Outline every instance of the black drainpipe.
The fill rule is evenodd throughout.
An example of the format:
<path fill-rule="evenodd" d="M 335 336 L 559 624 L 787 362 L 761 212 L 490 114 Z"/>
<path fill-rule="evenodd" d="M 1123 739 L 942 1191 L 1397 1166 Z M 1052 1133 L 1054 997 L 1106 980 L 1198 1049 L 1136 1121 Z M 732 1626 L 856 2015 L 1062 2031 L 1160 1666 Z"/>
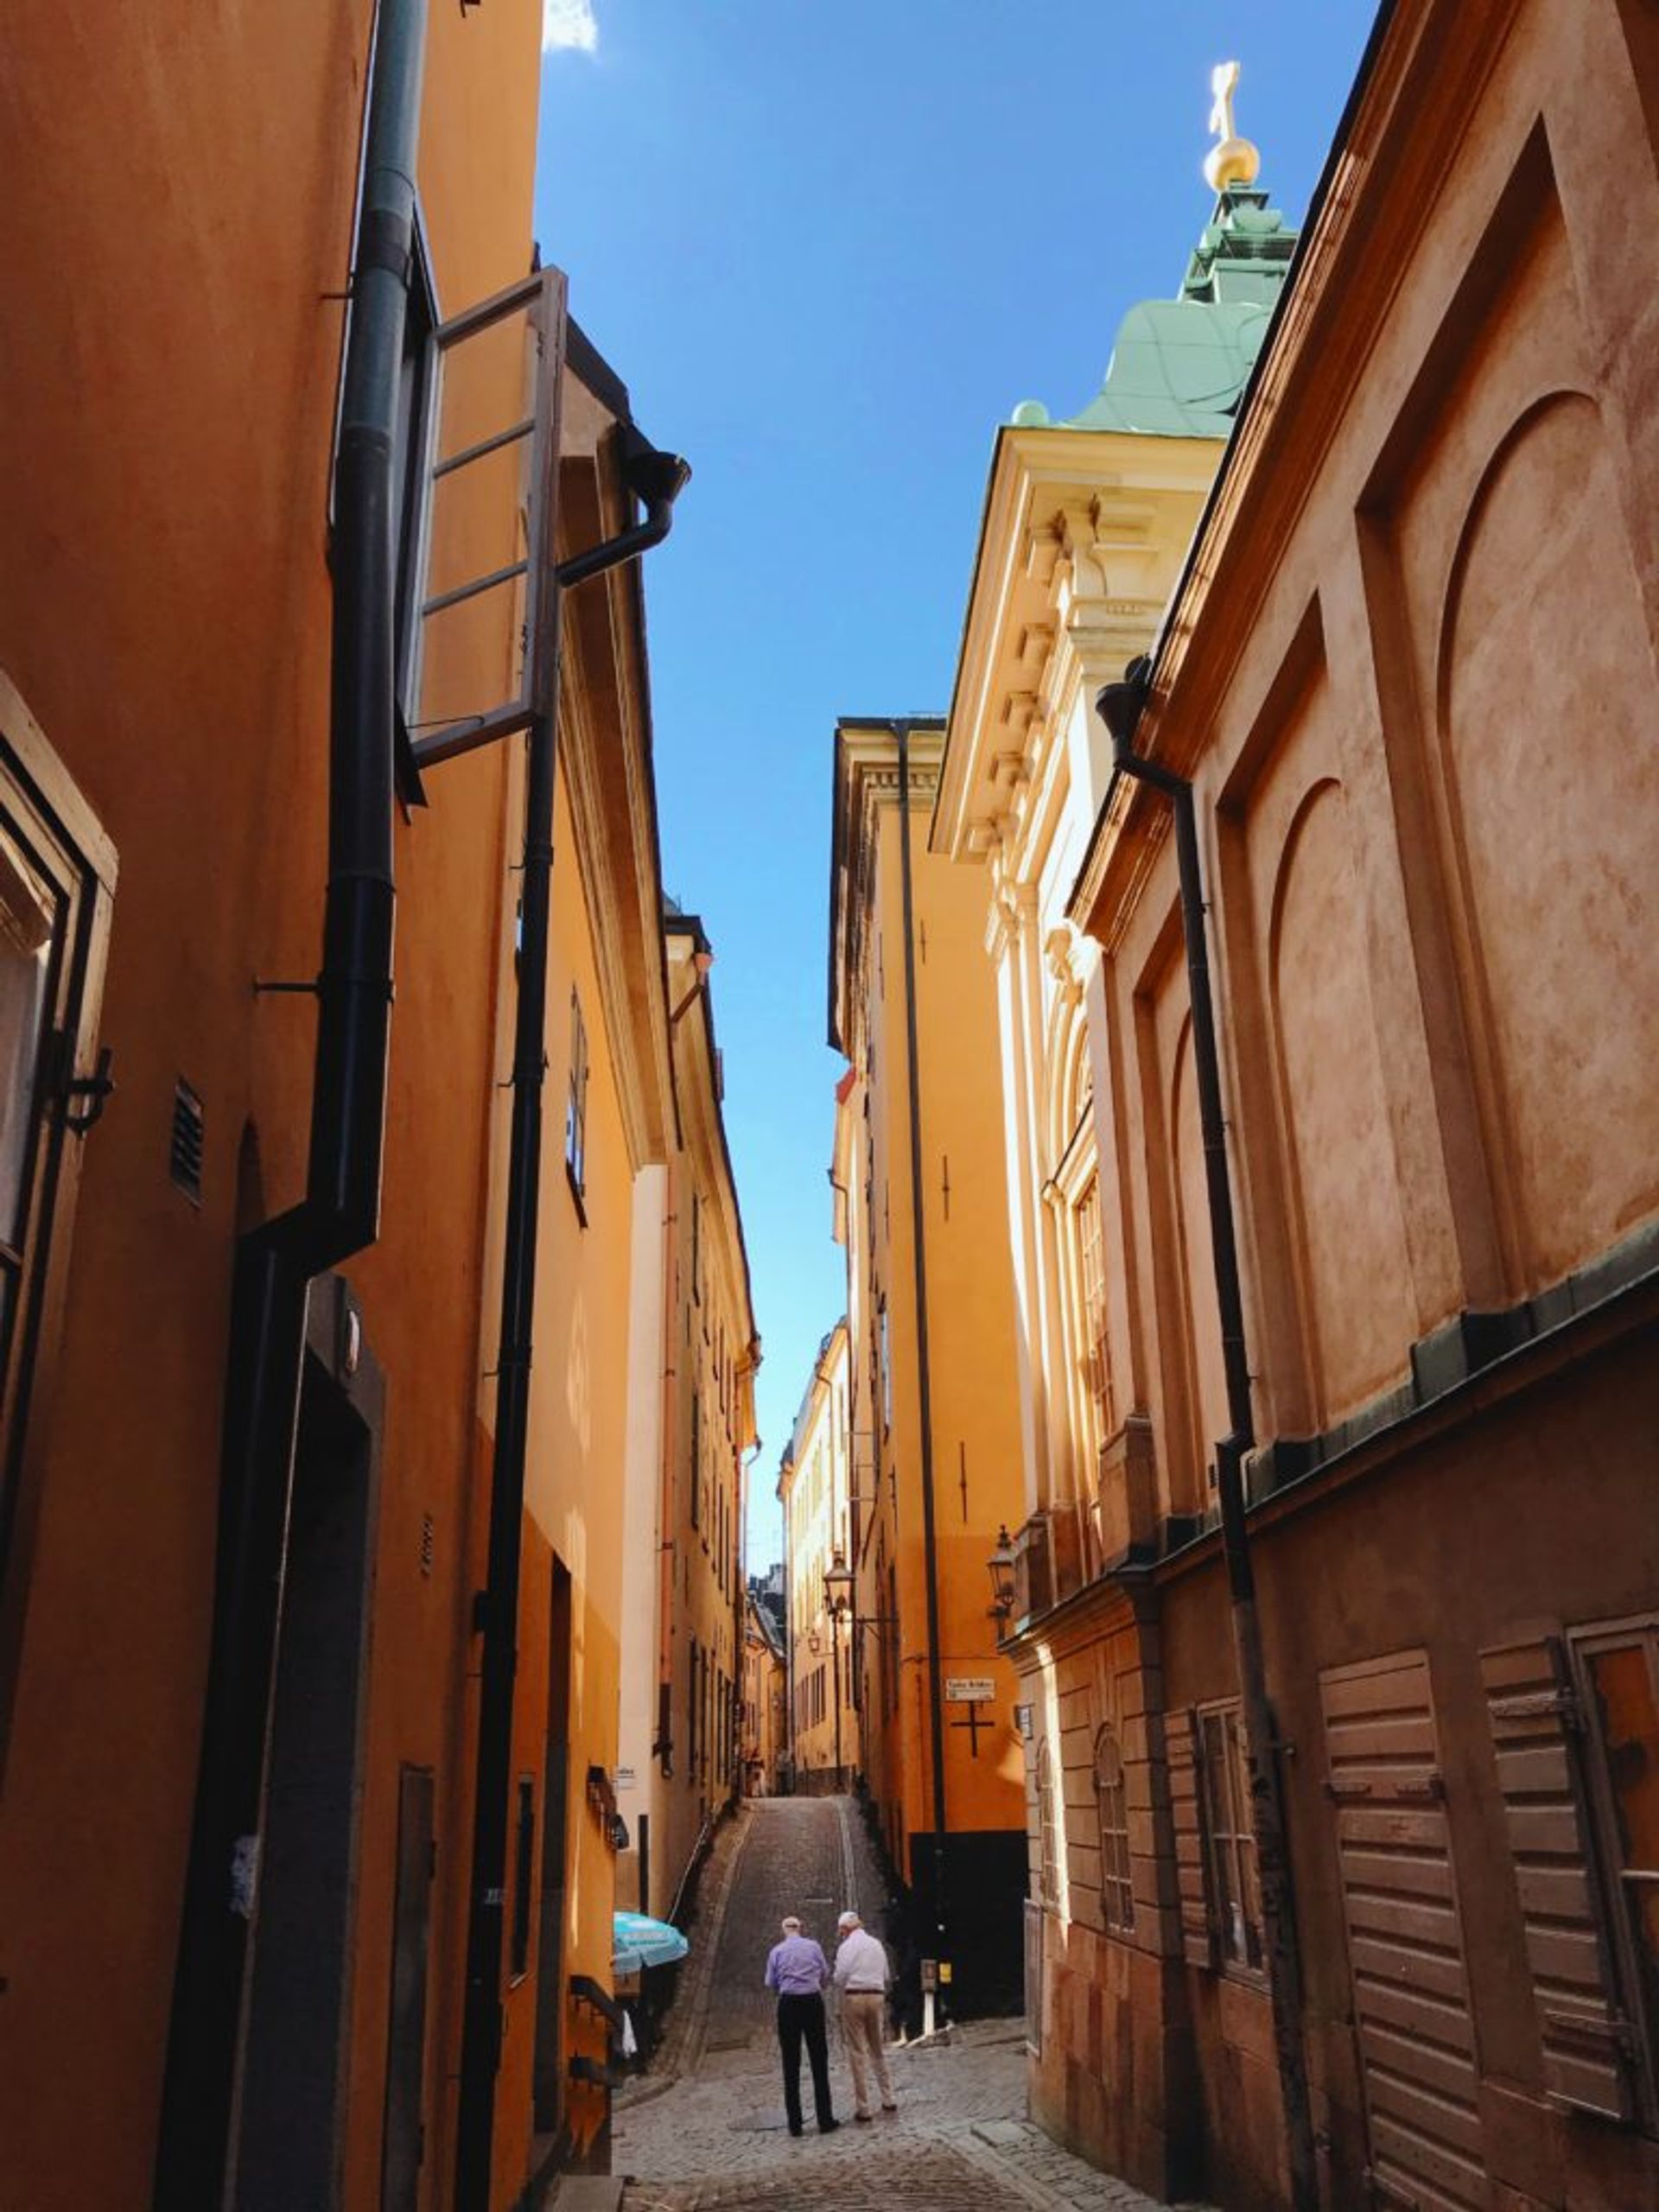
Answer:
<path fill-rule="evenodd" d="M 236 1257 L 226 1382 L 214 1604 L 198 1777 L 155 2168 L 156 2212 L 219 2212 L 225 2194 L 245 1982 L 257 1880 L 266 1762 L 309 1285 L 378 1236 L 392 970 L 393 674 L 391 486 L 397 381 L 412 253 L 414 185 L 428 0 L 381 0 L 376 29 L 334 483 L 328 873 L 306 1193 L 297 1206 L 242 1237 Z"/>
<path fill-rule="evenodd" d="M 1319 2194 L 1313 2128 L 1302 2031 L 1302 1980 L 1274 1721 L 1268 1694 L 1243 1479 L 1243 1458 L 1254 1444 L 1250 1383 L 1207 950 L 1207 931 L 1193 789 L 1189 780 L 1132 749 L 1135 731 L 1150 689 L 1151 663 L 1143 657 L 1129 664 L 1123 680 L 1103 688 L 1096 706 L 1112 737 L 1116 770 L 1158 791 L 1173 804 L 1201 1133 L 1230 1427 L 1217 1447 L 1217 1479 L 1251 1792 L 1276 2056 L 1285 2117 L 1293 2212 L 1319 2212 Z"/>
<path fill-rule="evenodd" d="M 919 1074 L 909 799 L 909 723 L 897 723 L 899 814 L 912 1223 L 914 1248 L 919 1438 L 925 1558 L 933 1815 L 935 1958 L 938 1962 L 941 2005 L 945 1995 L 948 1932 L 946 1857 L 947 1811 L 944 1751 L 938 1584 L 934 1488 Z"/>
<path fill-rule="evenodd" d="M 454 2212 L 489 2212 L 495 2093 L 503 2029 L 500 1987 L 505 1895 L 519 1580 L 537 1253 L 556 739 L 560 625 L 554 609 L 552 664 L 538 684 L 543 705 L 530 728 L 508 1183 L 486 1586 L 474 1609 L 482 1644 L 466 1986 L 457 2123 Z M 683 460 L 654 451 L 628 425 L 624 469 L 629 490 L 645 502 L 645 518 L 608 541 L 557 565 L 556 584 L 566 589 L 635 557 L 668 536 L 673 503 L 690 474 Z"/>

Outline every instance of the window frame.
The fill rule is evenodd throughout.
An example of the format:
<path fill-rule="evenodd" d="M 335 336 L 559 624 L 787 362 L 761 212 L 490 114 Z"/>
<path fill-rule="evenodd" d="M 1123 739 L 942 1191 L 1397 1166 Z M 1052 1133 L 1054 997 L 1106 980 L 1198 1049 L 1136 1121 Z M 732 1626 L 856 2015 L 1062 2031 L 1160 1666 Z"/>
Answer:
<path fill-rule="evenodd" d="M 702 1392 L 699 1385 L 694 1382 L 690 1395 L 690 1516 L 693 1529 L 702 1530 Z"/>
<path fill-rule="evenodd" d="M 1249 1818 L 1249 1797 L 1241 1700 L 1233 1699 L 1210 1701 L 1194 1707 L 1196 1777 L 1206 1906 L 1210 1916 L 1214 1954 L 1221 1971 L 1259 1987 L 1266 1985 L 1266 1944 L 1262 1911 L 1257 1840 Z M 1220 1727 L 1223 1750 L 1219 1791 L 1211 1754 L 1209 1729 L 1213 1723 Z M 1245 1955 L 1236 1950 L 1230 1907 L 1237 1911 L 1245 1937 Z M 1228 1818 L 1224 1826 L 1217 1819 L 1218 1800 Z"/>
<path fill-rule="evenodd" d="M 1096 1731 L 1091 1753 L 1091 1774 L 1097 1820 L 1101 1866 L 1100 1897 L 1103 1923 L 1109 1933 L 1122 1936 L 1133 1933 L 1135 1923 L 1132 1861 L 1130 1853 L 1126 1764 L 1117 1726 L 1109 1718 Z M 1103 1780 L 1103 1750 L 1109 1751 L 1116 1766 L 1116 1779 L 1109 1782 Z M 1122 1910 L 1114 1910 L 1114 1899 Z M 1109 1827 L 1109 1810 L 1114 1815 Z"/>
<path fill-rule="evenodd" d="M 586 1025 L 577 985 L 572 983 L 570 1001 L 571 1021 L 565 1139 L 565 1166 L 568 1183 L 582 1226 L 587 1227 L 587 1101 L 590 1067 Z"/>
<path fill-rule="evenodd" d="M 1586 1840 L 1592 1863 L 1585 1871 L 1599 1907 L 1605 1953 L 1611 1953 L 1615 2001 L 1633 2039 L 1636 2102 L 1643 2131 L 1652 2136 L 1659 2127 L 1659 1957 L 1651 1969 L 1644 1969 L 1641 1942 L 1636 1926 L 1617 1789 L 1612 1777 L 1600 1696 L 1590 1663 L 1599 1655 L 1637 1648 L 1644 1651 L 1656 1705 L 1659 1705 L 1659 1612 L 1649 1612 L 1568 1629 L 1564 1639 L 1577 1712 L 1583 1781 L 1590 1815 Z M 1644 1878 L 1659 1885 L 1659 1870 L 1643 1871 Z"/>
<path fill-rule="evenodd" d="M 102 1100 L 95 1090 L 78 1100 L 70 1085 L 99 1078 L 98 1040 L 118 864 L 115 847 L 10 678 L 0 669 L 0 814 L 61 899 L 60 918 L 42 1004 L 22 1176 L 16 1293 L 0 1334 L 0 1774 L 3 1769 L 20 1662 L 43 1480 L 37 1410 L 48 1399 L 60 1340 L 84 1141 Z"/>
<path fill-rule="evenodd" d="M 423 207 L 417 192 L 414 204 L 403 353 L 399 365 L 400 413 L 392 458 L 393 469 L 394 704 L 405 741 L 411 742 L 418 721 L 425 625 L 423 602 L 430 556 L 435 485 L 433 471 L 442 410 L 443 350 L 439 335 L 442 323 Z M 400 408 L 404 374 L 410 373 L 411 388 L 406 431 Z"/>
<path fill-rule="evenodd" d="M 879 1301 L 877 1311 L 877 1363 L 884 1438 L 891 1434 L 893 1413 L 893 1377 L 890 1316 L 887 1300 L 884 1295 Z"/>
<path fill-rule="evenodd" d="M 509 1934 L 509 1987 L 515 1987 L 529 1976 L 531 1923 L 531 1905 L 534 1880 L 536 1819 L 536 1783 L 533 1774 L 520 1773 L 516 1782 L 512 1902 Z"/>
<path fill-rule="evenodd" d="M 1046 1735 L 1039 1740 L 1033 1764 L 1039 1849 L 1039 1901 L 1045 1910 L 1058 1911 L 1060 1902 L 1061 1808 L 1056 1798 L 1055 1763 Z"/>

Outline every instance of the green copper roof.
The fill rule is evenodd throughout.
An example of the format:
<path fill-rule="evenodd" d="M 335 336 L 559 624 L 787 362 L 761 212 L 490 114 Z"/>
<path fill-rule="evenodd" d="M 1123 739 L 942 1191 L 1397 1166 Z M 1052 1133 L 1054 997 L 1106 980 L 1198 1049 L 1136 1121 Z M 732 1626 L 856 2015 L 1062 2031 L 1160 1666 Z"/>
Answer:
<path fill-rule="evenodd" d="M 1079 414 L 1058 426 L 1172 436 L 1226 437 L 1287 270 L 1297 237 L 1263 192 L 1250 185 L 1225 187 L 1192 257 L 1179 297 L 1140 302 L 1123 317 L 1102 390 Z M 1025 402 L 1013 413 L 1016 427 L 1043 426 L 1052 420 L 1039 402 Z"/>

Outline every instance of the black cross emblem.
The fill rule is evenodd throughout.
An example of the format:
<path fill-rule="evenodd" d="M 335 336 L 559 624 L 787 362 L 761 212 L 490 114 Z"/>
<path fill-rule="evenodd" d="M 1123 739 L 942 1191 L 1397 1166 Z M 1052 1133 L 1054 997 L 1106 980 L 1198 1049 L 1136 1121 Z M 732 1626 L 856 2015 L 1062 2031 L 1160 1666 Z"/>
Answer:
<path fill-rule="evenodd" d="M 969 1730 L 970 1736 L 970 1751 L 973 1758 L 977 1758 L 977 1732 L 982 1726 L 988 1730 L 994 1726 L 992 1722 L 982 1718 L 979 1711 L 979 1704 L 977 1700 L 969 1702 L 967 1719 L 949 1724 L 954 1728 Z"/>

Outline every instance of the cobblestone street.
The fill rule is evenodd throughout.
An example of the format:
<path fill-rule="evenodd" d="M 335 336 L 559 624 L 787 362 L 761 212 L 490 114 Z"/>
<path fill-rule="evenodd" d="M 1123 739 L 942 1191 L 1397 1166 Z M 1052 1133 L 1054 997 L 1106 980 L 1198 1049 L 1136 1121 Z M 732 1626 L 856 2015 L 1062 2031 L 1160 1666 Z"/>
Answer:
<path fill-rule="evenodd" d="M 931 2042 L 894 2048 L 890 2059 L 899 2111 L 855 2125 L 849 2073 L 833 2028 L 831 2057 L 839 2132 L 791 2139 L 785 2130 L 770 1998 L 760 1980 L 782 1913 L 793 1910 L 831 1953 L 837 1913 L 850 1902 L 878 1927 L 883 1890 L 850 1800 L 780 1799 L 752 1803 L 724 1831 L 705 1875 L 693 1954 L 652 2072 L 618 2095 L 612 2151 L 623 2212 L 783 2212 L 823 2204 L 850 2212 L 1167 2212 L 1148 2196 L 1069 2156 L 1026 2119 L 1024 2036 L 1016 2021 L 970 2022 Z M 555 2212 L 577 2198 L 555 2196 Z"/>

